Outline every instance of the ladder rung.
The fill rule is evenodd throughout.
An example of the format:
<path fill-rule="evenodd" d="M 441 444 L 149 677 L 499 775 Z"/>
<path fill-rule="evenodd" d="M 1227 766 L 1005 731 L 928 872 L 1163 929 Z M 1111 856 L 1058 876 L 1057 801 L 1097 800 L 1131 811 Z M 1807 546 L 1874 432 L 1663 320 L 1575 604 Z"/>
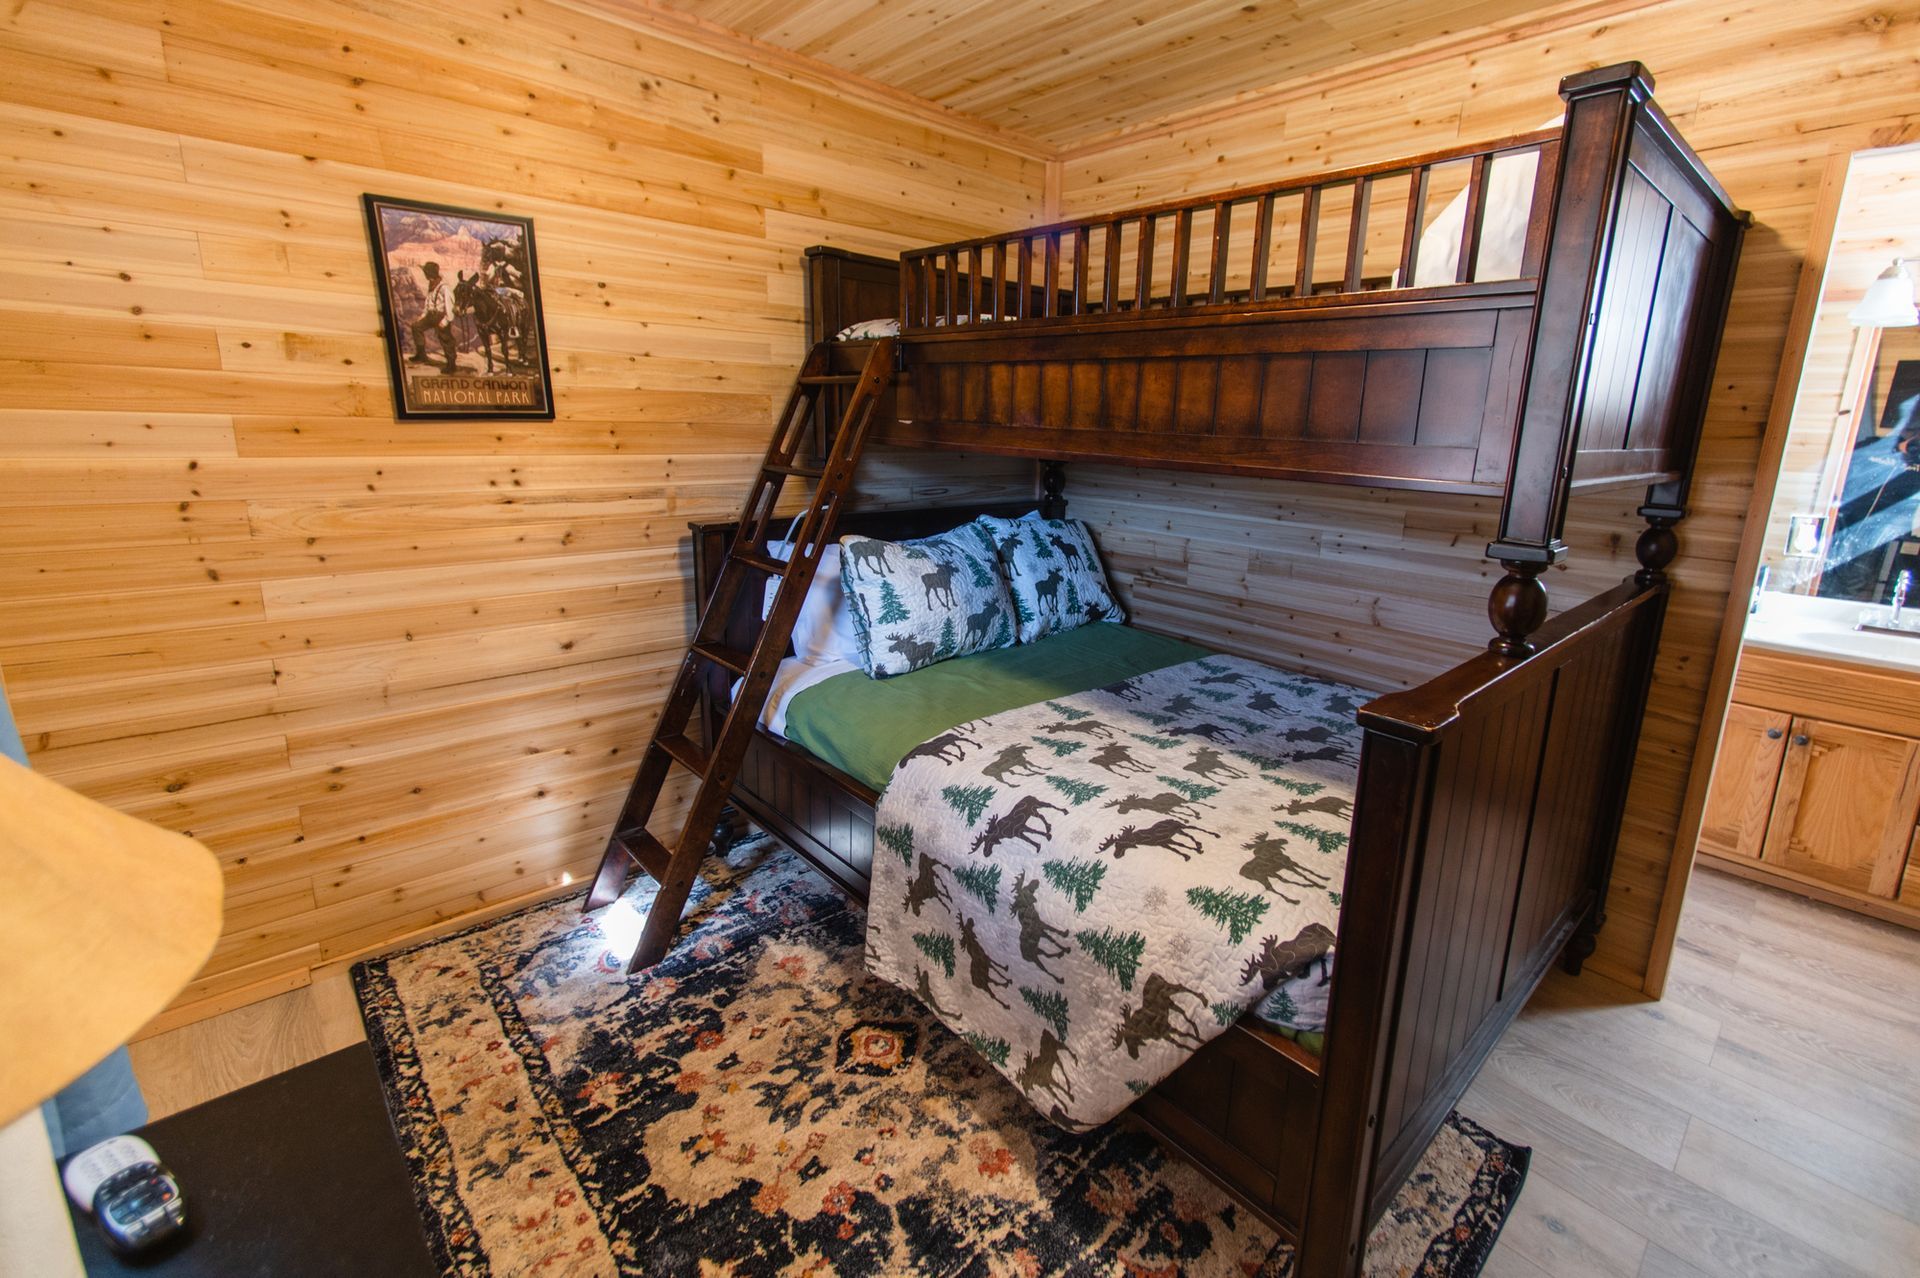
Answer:
<path fill-rule="evenodd" d="M 694 655 L 724 667 L 742 675 L 746 674 L 751 664 L 751 656 L 749 652 L 716 642 L 701 642 L 693 645 L 691 650 Z"/>
<path fill-rule="evenodd" d="M 682 733 L 658 738 L 655 744 L 684 767 L 703 779 L 710 763 L 710 755 L 702 745 Z"/>
<path fill-rule="evenodd" d="M 824 474 L 824 468 L 785 463 L 770 463 L 764 467 L 765 470 L 789 476 L 817 479 Z"/>
<path fill-rule="evenodd" d="M 630 860 L 658 882 L 664 882 L 672 857 L 671 853 L 660 840 L 643 826 L 616 833 L 615 838 Z"/>
<path fill-rule="evenodd" d="M 862 374 L 829 374 L 821 375 L 802 376 L 798 379 L 802 384 L 811 385 L 848 385 L 860 382 Z"/>
<path fill-rule="evenodd" d="M 748 566 L 773 575 L 784 576 L 789 566 L 788 562 L 750 549 L 734 548 L 733 557 L 738 561 Z"/>

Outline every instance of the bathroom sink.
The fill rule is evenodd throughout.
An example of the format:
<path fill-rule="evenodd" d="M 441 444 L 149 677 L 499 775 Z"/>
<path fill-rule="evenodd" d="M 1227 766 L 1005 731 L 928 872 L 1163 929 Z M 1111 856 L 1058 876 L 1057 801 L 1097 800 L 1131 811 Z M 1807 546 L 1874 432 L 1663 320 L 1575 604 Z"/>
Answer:
<path fill-rule="evenodd" d="M 1855 629 L 1859 631 L 1916 638 L 1920 638 L 1920 609 L 1905 608 L 1896 620 L 1891 606 L 1877 605 L 1863 609 L 1855 623 Z"/>

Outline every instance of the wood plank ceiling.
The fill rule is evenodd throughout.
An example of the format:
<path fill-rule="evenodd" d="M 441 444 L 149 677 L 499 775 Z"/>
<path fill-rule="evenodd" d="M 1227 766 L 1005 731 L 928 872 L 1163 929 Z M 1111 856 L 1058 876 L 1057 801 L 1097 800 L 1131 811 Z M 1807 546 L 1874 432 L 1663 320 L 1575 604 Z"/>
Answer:
<path fill-rule="evenodd" d="M 1403 52 L 1423 43 L 1518 18 L 1552 6 L 1536 0 L 1253 0 L 834 0 L 625 0 L 632 6 L 673 10 L 820 61 L 1066 150 L 1124 128 L 1373 56 Z"/>

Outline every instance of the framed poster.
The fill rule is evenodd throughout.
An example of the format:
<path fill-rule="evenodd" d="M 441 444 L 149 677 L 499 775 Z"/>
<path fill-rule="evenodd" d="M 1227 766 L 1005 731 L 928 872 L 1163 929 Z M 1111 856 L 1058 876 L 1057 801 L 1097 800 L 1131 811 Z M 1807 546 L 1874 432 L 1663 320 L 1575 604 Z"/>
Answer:
<path fill-rule="evenodd" d="M 417 420 L 434 418 L 552 420 L 554 412 L 531 219 L 369 194 L 363 197 L 397 418 Z"/>

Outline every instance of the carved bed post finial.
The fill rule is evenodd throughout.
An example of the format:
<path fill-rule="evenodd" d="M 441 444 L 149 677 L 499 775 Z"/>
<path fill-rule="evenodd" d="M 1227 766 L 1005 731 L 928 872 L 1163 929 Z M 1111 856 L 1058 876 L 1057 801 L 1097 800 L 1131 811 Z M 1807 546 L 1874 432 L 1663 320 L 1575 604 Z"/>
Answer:
<path fill-rule="evenodd" d="M 1489 594 L 1488 615 L 1497 633 L 1489 645 L 1490 650 L 1501 656 L 1520 657 L 1534 651 L 1534 645 L 1528 637 L 1544 623 L 1548 614 L 1548 594 L 1538 577 L 1547 564 L 1512 560 L 1501 560 L 1507 572 Z"/>
<path fill-rule="evenodd" d="M 1064 514 L 1065 502 L 1063 495 L 1066 479 L 1064 462 L 1057 460 L 1048 460 L 1041 463 L 1041 479 L 1042 495 L 1040 503 L 1040 513 L 1047 518 L 1060 518 Z"/>
<path fill-rule="evenodd" d="M 1650 587 L 1666 580 L 1666 569 L 1678 555 L 1678 538 L 1673 527 L 1684 514 L 1684 509 L 1647 504 L 1637 512 L 1647 521 L 1648 526 L 1636 540 L 1635 553 L 1641 567 L 1635 574 L 1636 583 Z"/>

